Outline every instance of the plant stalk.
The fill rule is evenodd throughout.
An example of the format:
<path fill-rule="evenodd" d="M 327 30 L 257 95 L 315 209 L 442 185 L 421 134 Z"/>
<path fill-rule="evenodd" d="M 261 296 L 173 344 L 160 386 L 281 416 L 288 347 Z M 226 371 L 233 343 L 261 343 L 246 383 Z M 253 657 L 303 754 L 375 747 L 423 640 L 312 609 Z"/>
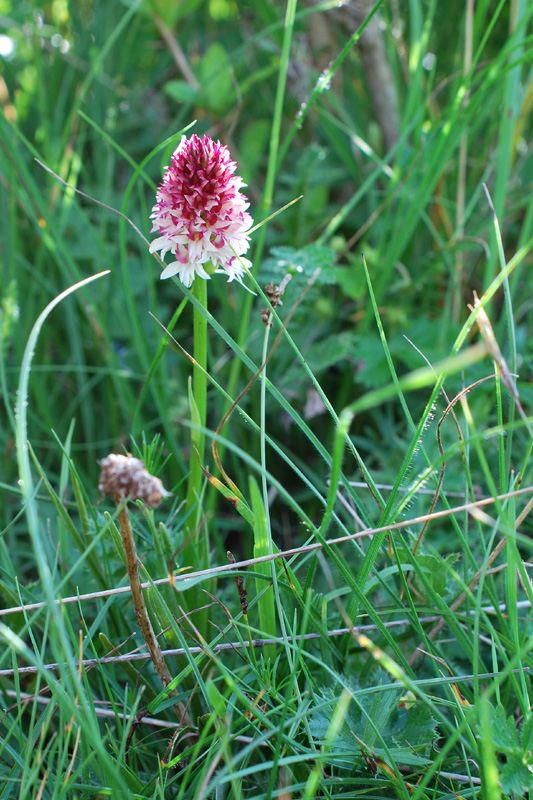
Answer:
<path fill-rule="evenodd" d="M 193 370 L 192 393 L 190 399 L 192 417 L 190 467 L 185 508 L 186 520 L 186 539 L 181 558 L 183 567 L 195 570 L 207 569 L 209 565 L 209 542 L 206 526 L 202 523 L 201 500 L 203 477 L 202 467 L 205 454 L 205 433 L 207 409 L 207 318 L 203 311 L 207 309 L 207 281 L 197 278 L 193 285 L 193 293 L 201 307 L 194 307 L 193 330 L 194 338 L 193 351 L 194 365 Z M 183 594 L 182 601 L 188 612 L 194 612 L 205 604 L 199 586 L 193 586 Z M 207 614 L 205 610 L 195 614 L 195 625 L 202 637 L 207 638 Z"/>
<path fill-rule="evenodd" d="M 172 682 L 172 677 L 167 667 L 149 617 L 142 590 L 139 574 L 139 564 L 127 508 L 122 497 L 116 494 L 115 501 L 118 511 L 118 516 L 123 545 L 126 558 L 126 563 L 136 618 L 150 654 L 151 659 L 164 689 Z M 180 723 L 184 725 L 192 725 L 184 704 L 179 701 L 174 707 L 176 715 Z M 177 697 L 177 689 L 170 689 L 167 694 L 172 697 Z"/>
<path fill-rule="evenodd" d="M 198 508 L 192 513 L 199 503 L 203 479 L 201 466 L 204 460 L 205 446 L 206 408 L 207 382 L 206 370 L 207 366 L 207 319 L 199 308 L 194 308 L 193 326 L 194 338 L 193 355 L 195 363 L 193 369 L 193 394 L 195 409 L 192 409 L 193 419 L 197 426 L 192 428 L 191 439 L 190 472 L 187 490 L 186 509 L 190 541 L 184 549 L 185 565 L 193 565 L 198 568 L 206 568 L 208 564 L 208 543 L 205 537 L 199 550 L 196 533 L 199 517 Z M 198 279 L 193 284 L 193 292 L 203 309 L 207 309 L 207 290 L 206 281 Z"/>

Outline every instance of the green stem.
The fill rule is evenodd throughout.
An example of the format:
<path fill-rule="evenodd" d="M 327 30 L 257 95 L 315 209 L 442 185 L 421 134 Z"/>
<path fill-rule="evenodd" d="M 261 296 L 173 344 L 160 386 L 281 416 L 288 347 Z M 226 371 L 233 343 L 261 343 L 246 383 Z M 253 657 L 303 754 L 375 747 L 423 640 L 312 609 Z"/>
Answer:
<path fill-rule="evenodd" d="M 192 556 L 195 568 L 200 569 L 207 567 L 208 543 L 205 536 L 200 550 L 198 540 L 199 506 L 203 477 L 201 466 L 204 462 L 205 448 L 206 407 L 207 381 L 206 373 L 207 367 L 207 319 L 203 312 L 207 307 L 207 281 L 196 278 L 193 287 L 193 292 L 201 307 L 195 307 L 193 324 L 194 338 L 193 354 L 195 362 L 193 369 L 192 414 L 195 425 L 192 430 L 191 439 L 190 471 L 186 502 L 187 526 L 189 534 L 194 539 L 186 546 L 185 553 Z"/>
<path fill-rule="evenodd" d="M 205 447 L 207 377 L 207 281 L 196 277 L 193 286 L 193 294 L 198 302 L 194 307 L 193 330 L 194 335 L 193 354 L 194 359 L 192 393 L 189 387 L 189 397 L 192 417 L 190 467 L 185 508 L 186 519 L 185 532 L 185 543 L 180 561 L 183 567 L 195 570 L 206 569 L 209 565 L 209 544 L 207 526 L 202 522 L 201 501 L 203 478 L 202 466 L 204 462 Z M 180 599 L 187 611 L 192 612 L 205 604 L 201 586 L 197 585 L 184 592 Z M 203 638 L 207 637 L 207 612 L 194 613 L 194 625 Z"/>
<path fill-rule="evenodd" d="M 262 484 L 263 500 L 266 512 L 268 515 L 268 486 L 266 476 L 266 377 L 269 335 L 272 322 L 272 314 L 269 314 L 268 321 L 265 326 L 265 333 L 263 342 L 262 359 L 263 369 L 260 378 L 261 395 L 260 418 L 260 454 L 262 473 Z M 271 536 L 269 531 L 268 554 L 272 556 L 273 550 Z"/>
<path fill-rule="evenodd" d="M 200 425 L 204 430 L 206 422 L 206 403 L 207 381 L 206 375 L 207 365 L 207 318 L 198 307 L 194 309 L 194 356 L 197 366 L 194 367 L 193 378 L 193 391 L 200 418 Z M 194 287 L 194 293 L 202 307 L 207 310 L 207 281 L 196 279 Z M 201 462 L 203 462 L 205 447 L 205 435 L 202 430 L 198 436 L 197 447 Z"/>

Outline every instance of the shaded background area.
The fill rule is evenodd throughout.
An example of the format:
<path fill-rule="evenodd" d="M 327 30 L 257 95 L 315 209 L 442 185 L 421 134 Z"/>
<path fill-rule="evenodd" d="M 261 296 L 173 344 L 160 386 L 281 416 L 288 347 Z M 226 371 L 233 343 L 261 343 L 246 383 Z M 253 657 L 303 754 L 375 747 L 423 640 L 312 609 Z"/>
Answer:
<path fill-rule="evenodd" d="M 128 709 L 142 699 L 168 723 L 151 670 L 94 669 L 82 691 L 77 651 L 99 655 L 129 640 L 133 616 L 127 598 L 107 595 L 125 579 L 120 537 L 97 494 L 98 458 L 123 449 L 146 454 L 173 496 L 156 516 L 133 509 L 139 552 L 152 576 L 165 576 L 178 562 L 184 536 L 183 507 L 190 451 L 189 361 L 171 342 L 165 345 L 159 319 L 187 351 L 192 351 L 192 311 L 188 304 L 172 319 L 183 298 L 179 285 L 159 279 L 159 267 L 147 248 L 155 189 L 183 128 L 222 140 L 238 164 L 257 224 L 301 195 L 301 199 L 254 232 L 250 254 L 260 285 L 292 276 L 279 311 L 290 335 L 338 414 L 371 391 L 379 390 L 349 428 L 353 449 L 346 448 L 328 536 L 378 525 L 389 498 L 387 522 L 428 512 L 444 460 L 442 505 L 513 489 L 523 464 L 523 486 L 531 484 L 529 437 L 488 358 L 446 378 L 449 399 L 480 378 L 491 378 L 473 389 L 456 427 L 450 414 L 435 435 L 449 400 L 442 395 L 425 411 L 430 388 L 392 394 L 393 377 L 446 359 L 467 317 L 475 290 L 481 297 L 506 261 L 517 260 L 506 287 L 493 297 L 487 310 L 527 411 L 532 408 L 531 243 L 533 228 L 531 2 L 409 0 L 284 3 L 265 0 L 37 2 L 0 0 L 0 294 L 0 388 L 3 404 L 0 428 L 0 592 L 3 607 L 43 600 L 43 588 L 75 598 L 78 588 L 101 593 L 55 619 L 49 607 L 28 621 L 20 611 L 8 617 L 13 643 L 20 632 L 25 647 L 1 652 L 2 666 L 68 660 L 56 685 L 67 692 L 61 718 L 19 715 L 1 744 L 33 767 L 31 789 L 38 791 L 42 753 L 53 725 L 68 735 L 80 707 L 86 718 L 78 769 L 97 786 L 125 786 L 137 796 L 157 797 L 156 777 L 168 743 L 158 732 L 138 735 L 131 769 L 122 756 L 132 744 L 119 716 L 103 737 L 92 698 Z M 265 722 L 288 734 L 275 745 L 296 754 L 293 780 L 306 783 L 346 688 L 362 699 L 343 718 L 339 745 L 326 773 L 366 789 L 372 768 L 350 731 L 381 715 L 382 733 L 401 765 L 413 754 L 396 749 L 399 732 L 424 755 L 409 762 L 419 777 L 440 758 L 440 746 L 457 732 L 457 708 L 440 671 L 443 663 L 467 678 L 472 706 L 482 690 L 478 673 L 505 664 L 500 705 L 470 718 L 471 728 L 438 765 L 466 771 L 483 751 L 475 731 L 512 730 L 512 744 L 490 739 L 491 753 L 510 752 L 525 767 L 529 744 L 519 727 L 531 704 L 512 670 L 519 661 L 530 668 L 528 610 L 520 619 L 515 600 L 529 598 L 530 522 L 520 503 L 494 510 L 495 520 L 464 516 L 432 521 L 417 555 L 415 544 L 421 526 L 396 533 L 386 545 L 344 543 L 320 561 L 308 553 L 295 561 L 295 576 L 281 573 L 275 624 L 318 636 L 300 652 L 292 673 L 284 661 L 256 666 L 232 652 L 209 676 L 186 675 L 180 690 L 210 721 L 209 752 L 218 758 L 228 673 L 236 686 L 231 730 L 253 739 L 247 786 L 259 796 L 273 796 L 276 770 L 262 772 Z M 322 526 L 335 447 L 333 418 L 288 341 L 272 329 L 268 376 L 287 404 L 266 396 L 272 537 L 280 547 L 298 547 Z M 418 663 L 424 699 L 409 717 L 405 696 L 379 689 L 389 676 L 375 667 L 379 659 L 351 638 L 328 635 L 346 623 L 341 604 L 370 623 L 381 655 L 392 653 L 409 675 L 424 616 L 438 609 L 450 626 L 441 639 L 428 641 L 444 660 Z M 110 274 L 71 296 L 47 318 L 34 353 L 26 408 L 40 535 L 31 540 L 21 501 L 15 437 L 20 369 L 31 328 L 47 303 L 73 283 L 108 268 Z M 209 282 L 209 310 L 257 366 L 262 359 L 264 301 L 218 276 Z M 254 530 L 210 485 L 203 500 L 214 564 L 225 564 L 227 548 L 243 559 L 254 555 Z M 224 468 L 245 494 L 259 473 L 260 433 L 236 411 L 224 428 Z M 253 375 L 214 329 L 209 330 L 210 376 L 235 399 Z M 233 579 L 219 581 L 211 619 L 226 635 L 241 611 Z M 168 613 L 168 643 L 182 642 L 182 596 L 167 586 L 150 598 Z M 210 385 L 207 424 L 215 431 L 228 407 L 226 397 Z M 261 418 L 260 384 L 256 380 L 239 403 L 255 422 Z M 262 584 L 250 570 L 246 578 L 254 626 Z M 72 743 L 54 761 L 58 798 L 66 793 L 62 770 Z M 467 585 L 468 611 L 462 618 L 448 612 Z M 504 256 L 498 252 L 494 218 L 482 184 L 487 185 L 502 236 Z M 187 772 L 195 791 L 204 785 L 203 764 Z M 491 572 L 501 544 L 507 524 L 515 537 Z M 260 710 L 264 701 L 269 720 L 250 717 L 246 697 Z M 178 797 L 181 764 L 166 777 Z M 19 767 L 14 765 L 4 797 L 18 786 Z M 21 689 L 32 693 L 39 679 L 25 675 Z M 39 553 L 43 553 L 51 584 L 44 588 Z M 81 192 L 83 197 L 54 178 L 36 159 Z M 363 266 L 366 259 L 381 331 Z M 504 598 L 509 616 L 492 611 Z M 184 664 L 183 654 L 171 666 L 177 675 Z M 509 786 L 518 773 L 508 759 Z"/>
<path fill-rule="evenodd" d="M 71 416 L 76 416 L 75 444 L 86 449 L 88 463 L 119 438 L 144 427 L 166 427 L 184 412 L 183 362 L 159 371 L 159 402 L 147 397 L 135 417 L 133 408 L 161 332 L 146 313 L 150 309 L 165 322 L 179 299 L 175 286 L 157 284 L 157 269 L 139 238 L 116 217 L 66 190 L 32 160 L 35 155 L 71 184 L 130 216 L 147 236 L 153 184 L 160 180 L 168 149 L 134 172 L 157 145 L 196 118 L 195 132 L 208 132 L 228 145 L 244 177 L 256 220 L 265 215 L 264 189 L 283 33 L 284 5 L 213 0 L 209 3 L 3 3 L 2 150 L 3 326 L 11 407 L 14 374 L 29 328 L 45 302 L 71 281 L 106 267 L 113 275 L 53 320 L 54 332 L 45 332 L 34 377 L 33 434 L 48 447 L 50 426 L 64 439 Z M 406 332 L 431 360 L 445 353 L 475 288 L 480 293 L 497 268 L 490 213 L 480 187 L 483 180 L 490 186 L 509 254 L 531 235 L 530 65 L 523 44 L 531 12 L 517 4 L 505 4 L 491 25 L 486 24 L 497 3 L 479 3 L 471 20 L 472 73 L 464 87 L 465 4 L 409 3 L 384 4 L 362 35 L 363 47 L 353 46 L 330 79 L 327 72 L 372 4 L 354 2 L 337 9 L 311 4 L 299 7 L 288 71 L 279 162 L 271 208 L 278 208 L 302 193 L 303 199 L 269 225 L 258 269 L 262 280 L 277 279 L 292 259 L 297 267 L 302 248 L 317 241 L 334 252 L 317 256 L 332 273 L 326 288 L 309 297 L 292 326 L 336 407 L 389 377 L 367 298 L 359 252 L 366 255 L 389 337 Z M 519 287 L 528 285 L 523 268 L 515 277 L 520 351 L 529 357 L 526 324 L 529 304 Z M 232 286 L 221 321 L 235 331 L 241 297 Z M 413 368 L 422 362 L 414 350 L 400 339 L 392 345 L 400 363 Z M 281 372 L 300 404 L 310 400 L 286 367 Z M 53 396 L 63 421 L 49 418 L 49 404 L 38 399 Z M 368 64 L 372 47 L 383 66 L 378 76 Z M 213 280 L 212 308 L 227 290 Z M 189 334 L 188 318 L 178 331 L 185 342 Z M 293 302 L 299 288 L 294 281 L 286 301 Z M 293 248 L 280 254 L 271 247 Z"/>
<path fill-rule="evenodd" d="M 182 480 L 188 457 L 187 361 L 170 347 L 150 374 L 162 333 L 148 312 L 167 324 L 181 298 L 176 285 L 158 282 L 158 268 L 140 237 L 120 217 L 66 189 L 34 161 L 38 158 L 73 186 L 128 216 L 148 239 L 154 192 L 180 129 L 190 124 L 227 144 L 244 177 L 256 222 L 302 194 L 302 199 L 253 236 L 254 270 L 263 284 L 294 272 L 285 297 L 286 314 L 318 265 L 323 273 L 290 320 L 291 334 L 338 412 L 366 391 L 389 382 L 390 375 L 369 302 L 361 255 L 365 254 L 391 353 L 399 373 L 425 365 L 422 356 L 433 362 L 445 357 L 466 315 L 473 290 L 481 294 L 499 268 L 491 215 L 481 184 L 489 185 L 509 257 L 527 242 L 532 233 L 531 66 L 527 35 L 532 10 L 522 4 L 465 3 L 383 3 L 359 37 L 354 35 L 373 3 L 308 3 L 298 7 L 289 59 L 278 153 L 270 148 L 286 19 L 283 3 L 217 1 L 178 3 L 19 2 L 2 5 L 2 126 L 1 171 L 3 396 L 8 420 L 13 417 L 18 368 L 30 328 L 46 303 L 68 285 L 105 267 L 113 272 L 52 315 L 40 338 L 30 385 L 30 437 L 46 469 L 59 470 L 61 455 L 55 435 L 75 453 L 81 474 L 94 485 L 98 459 L 109 450 L 160 432 L 171 456 L 167 479 L 174 487 Z M 353 427 L 354 441 L 378 479 L 389 481 L 401 463 L 406 423 L 396 404 L 360 415 Z M 332 436 L 331 421 L 290 350 L 281 345 L 268 366 L 273 381 L 325 442 Z M 241 288 L 214 280 L 210 284 L 210 309 L 258 362 L 263 330 L 257 301 L 249 321 Z M 530 256 L 511 277 L 521 382 L 530 380 Z M 307 443 L 274 405 L 268 416 L 272 435 L 305 462 Z M 231 361 L 224 341 L 211 336 L 212 373 L 223 386 L 231 378 Z M 5 486 L 17 482 L 10 425 L 1 430 Z M 257 455 L 257 441 L 235 418 L 225 431 L 248 452 Z M 492 420 L 491 396 L 481 390 L 472 401 L 480 422 Z M 191 350 L 191 313 L 186 308 L 173 334 Z M 208 422 L 214 430 L 227 406 L 211 390 Z M 501 341 L 507 334 L 499 299 L 492 318 Z M 409 399 L 415 418 L 426 400 L 423 392 Z M 12 493 L 3 509 L 8 524 L 18 500 Z M 242 404 L 256 409 L 259 395 L 253 387 Z M 265 191 L 269 176 L 275 176 L 272 195 Z M 153 155 L 153 151 L 170 136 L 173 141 Z M 233 394 L 246 383 L 242 374 Z"/>

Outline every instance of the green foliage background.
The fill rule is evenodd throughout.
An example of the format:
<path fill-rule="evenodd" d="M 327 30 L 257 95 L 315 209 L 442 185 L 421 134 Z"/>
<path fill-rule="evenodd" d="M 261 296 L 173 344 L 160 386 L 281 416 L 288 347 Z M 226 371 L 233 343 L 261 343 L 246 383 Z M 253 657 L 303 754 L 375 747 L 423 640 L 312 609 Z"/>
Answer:
<path fill-rule="evenodd" d="M 168 732 L 144 726 L 137 735 L 120 715 L 145 711 L 171 725 L 170 704 L 147 667 L 112 664 L 78 672 L 78 656 L 99 657 L 126 640 L 135 627 L 127 595 L 96 598 L 58 610 L 53 598 L 108 590 L 125 583 L 119 533 L 98 494 L 98 458 L 126 449 L 143 456 L 174 496 L 158 513 L 134 511 L 139 552 L 150 578 L 165 577 L 184 544 L 183 510 L 190 448 L 189 361 L 165 338 L 157 319 L 192 353 L 192 308 L 176 283 L 159 281 L 159 267 L 147 247 L 155 189 L 184 128 L 222 140 L 237 161 L 256 224 L 301 195 L 301 199 L 254 233 L 250 255 L 259 287 L 292 275 L 278 315 L 288 331 L 273 326 L 266 398 L 255 380 L 222 430 L 222 464 L 246 498 L 240 514 L 209 485 L 202 500 L 214 566 L 225 564 L 228 547 L 242 560 L 258 555 L 259 529 L 283 550 L 428 513 L 443 461 L 447 466 L 438 509 L 530 485 L 531 438 L 505 385 L 492 379 L 476 387 L 442 424 L 440 452 L 435 424 L 458 391 L 493 372 L 493 360 L 473 358 L 460 373 L 445 367 L 447 399 L 432 390 L 432 377 L 404 394 L 398 380 L 449 355 L 479 338 L 463 329 L 475 293 L 489 298 L 486 308 L 527 414 L 531 406 L 531 241 L 533 236 L 532 5 L 526 0 L 389 0 L 375 6 L 398 113 L 396 144 L 388 152 L 352 20 L 335 2 L 62 0 L 0 0 L 0 221 L 1 251 L 0 382 L 4 408 L 0 431 L 0 607 L 44 602 L 43 609 L 1 615 L 0 692 L 6 712 L 0 719 L 0 797 L 331 797 L 475 797 L 519 796 L 531 789 L 530 521 L 520 515 L 528 498 L 496 502 L 486 517 L 461 514 L 431 523 L 417 552 L 415 523 L 387 538 L 324 547 L 324 556 L 309 552 L 272 571 L 251 566 L 246 573 L 253 637 L 275 632 L 283 643 L 264 653 L 220 656 L 210 648 L 248 634 L 230 575 L 205 585 L 220 603 L 212 608 L 207 654 L 187 653 L 170 661 L 184 702 L 192 701 L 196 740 L 179 744 L 167 767 L 161 765 Z M 208 438 L 262 361 L 265 298 L 216 277 L 209 282 L 209 310 L 220 329 L 209 328 Z M 187 649 L 195 635 L 182 632 L 182 595 L 165 587 L 151 590 L 150 608 L 170 647 Z M 30 368 L 24 365 L 25 348 L 38 315 L 65 288 L 104 269 L 111 273 L 69 296 L 44 322 Z M 21 508 L 20 403 L 24 404 L 35 495 Z M 327 634 L 354 621 L 372 626 L 370 649 L 352 638 Z M 443 615 L 448 626 L 434 642 L 424 618 Z M 265 479 L 264 509 L 248 478 Z M 49 706 L 27 700 L 43 689 L 54 696 Z M 420 643 L 436 658 L 409 660 Z M 101 700 L 116 712 L 108 723 L 97 712 Z M 397 705 L 409 690 L 416 699 L 415 711 Z M 509 537 L 498 561 L 489 560 L 502 536 Z M 262 434 L 269 436 L 267 466 L 261 463 Z M 467 699 L 463 706 L 451 688 L 453 675 Z M 16 394 L 27 376 L 28 397 Z M 343 410 L 357 411 L 347 427 Z M 512 263 L 505 282 L 497 276 Z M 343 498 L 330 488 L 335 477 Z"/>

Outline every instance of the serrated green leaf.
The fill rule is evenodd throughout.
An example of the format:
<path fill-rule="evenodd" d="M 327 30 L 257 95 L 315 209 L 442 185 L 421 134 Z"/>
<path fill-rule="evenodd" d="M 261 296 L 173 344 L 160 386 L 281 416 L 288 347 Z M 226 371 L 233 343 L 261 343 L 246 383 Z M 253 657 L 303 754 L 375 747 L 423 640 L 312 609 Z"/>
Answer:
<path fill-rule="evenodd" d="M 317 743 L 322 744 L 325 742 L 327 732 L 329 728 L 334 707 L 338 701 L 338 697 L 329 689 L 324 689 L 322 694 L 316 696 L 317 705 L 322 705 L 323 701 L 329 698 L 332 703 L 324 708 L 313 711 L 309 720 L 309 728 L 313 737 Z M 350 733 L 351 725 L 344 725 L 338 733 L 334 743 L 334 749 L 339 753 L 345 753 L 349 755 L 351 759 L 360 759 L 360 749 L 358 743 Z"/>
<path fill-rule="evenodd" d="M 398 692 L 377 692 L 372 697 L 371 703 L 367 711 L 368 717 L 360 712 L 360 727 L 357 735 L 368 747 L 372 748 L 376 745 L 380 745 L 379 735 L 387 732 L 391 715 L 397 707 L 398 699 Z"/>
<path fill-rule="evenodd" d="M 507 758 L 506 764 L 501 768 L 500 778 L 502 791 L 506 794 L 511 794 L 523 796 L 528 790 L 533 789 L 533 773 L 523 762 L 519 756 L 512 755 Z"/>
<path fill-rule="evenodd" d="M 447 570 L 443 566 L 443 560 L 449 565 L 453 565 L 458 560 L 458 555 L 454 553 L 450 554 L 445 558 L 427 553 L 422 553 L 417 556 L 417 564 L 426 574 L 434 591 L 441 596 L 445 594 L 448 574 Z M 406 565 L 410 559 L 410 554 L 406 553 L 403 553 L 398 556 L 402 564 Z"/>
<path fill-rule="evenodd" d="M 374 388 L 390 381 L 390 372 L 385 354 L 383 348 L 383 344 L 377 334 L 371 333 L 356 336 L 356 348 L 355 352 L 357 364 L 357 378 L 366 388 Z M 391 353 L 394 357 L 394 340 L 388 344 Z"/>
<path fill-rule="evenodd" d="M 416 702 L 409 708 L 402 708 L 398 709 L 396 721 L 391 726 L 390 732 L 395 741 L 401 745 L 407 744 L 413 748 L 430 743 L 436 734 L 436 722 L 429 710 L 422 702 Z"/>
<path fill-rule="evenodd" d="M 336 283 L 335 253 L 331 248 L 321 245 L 311 244 L 299 250 L 291 247 L 275 247 L 271 249 L 270 256 L 262 267 L 262 277 L 265 276 L 277 284 L 287 273 L 292 274 L 293 278 L 289 286 L 291 293 L 296 292 L 298 295 L 302 288 L 314 274 L 316 270 L 320 268 L 320 272 L 315 281 L 316 285 Z"/>
<path fill-rule="evenodd" d="M 356 351 L 356 336 L 351 332 L 344 332 L 339 334 L 330 336 L 315 343 L 306 351 L 306 360 L 311 370 L 315 375 L 347 358 L 354 358 Z"/>
<path fill-rule="evenodd" d="M 506 713 L 502 706 L 500 704 L 495 708 L 490 706 L 489 713 L 489 721 L 491 737 L 495 749 L 500 752 L 509 755 L 517 755 L 521 753 L 522 748 L 520 747 L 519 736 L 516 726 L 512 718 L 507 718 Z"/>
<path fill-rule="evenodd" d="M 521 737 L 521 741 L 523 750 L 527 753 L 533 753 L 533 713 L 524 723 L 522 727 Z"/>
<path fill-rule="evenodd" d="M 354 700 L 350 706 L 345 721 L 336 738 L 334 748 L 337 754 L 342 753 L 351 754 L 353 762 L 361 762 L 361 748 L 358 739 L 377 755 L 384 758 L 386 749 L 396 762 L 417 766 L 429 763 L 425 755 L 429 749 L 436 735 L 436 722 L 423 704 L 415 703 L 410 709 L 398 708 L 400 693 L 396 688 L 385 692 L 378 682 L 375 693 L 364 695 Z M 317 708 L 311 715 L 309 723 L 311 732 L 317 743 L 323 743 L 338 698 L 332 690 L 328 688 L 315 695 Z M 354 686 L 355 694 L 359 687 Z M 382 681 L 389 681 L 384 676 Z M 336 764 L 342 766 L 337 759 Z"/>

